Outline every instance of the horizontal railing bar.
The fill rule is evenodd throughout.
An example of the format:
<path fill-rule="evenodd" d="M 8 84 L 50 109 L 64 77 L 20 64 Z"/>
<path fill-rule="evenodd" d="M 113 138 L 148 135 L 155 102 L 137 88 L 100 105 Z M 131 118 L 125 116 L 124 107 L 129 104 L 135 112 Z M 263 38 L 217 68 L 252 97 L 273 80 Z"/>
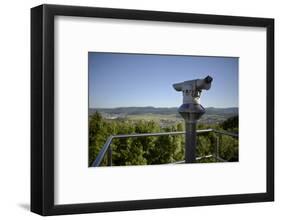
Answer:
<path fill-rule="evenodd" d="M 217 130 L 213 130 L 213 132 L 220 134 L 231 136 L 233 137 L 237 137 L 238 139 L 239 135 L 238 134 L 225 131 Z"/>
<path fill-rule="evenodd" d="M 214 156 L 212 155 L 205 155 L 207 156 L 196 157 L 196 160 L 204 159 L 205 158 L 210 158 Z M 177 161 L 169 164 L 180 164 L 185 163 L 185 160 L 180 160 L 182 161 Z"/>
<path fill-rule="evenodd" d="M 214 156 L 212 155 L 205 155 L 207 156 L 196 157 L 196 160 L 204 159 L 205 158 L 210 158 Z"/>
<path fill-rule="evenodd" d="M 185 131 L 180 131 L 178 132 L 168 132 L 152 133 L 146 133 L 130 134 L 113 135 L 111 136 L 114 138 L 121 138 L 136 137 L 140 137 L 157 136 L 163 136 L 174 135 L 185 134 Z M 213 131 L 213 129 L 207 129 L 203 130 L 197 130 L 198 135 L 199 134 L 203 133 L 207 133 Z"/>
<path fill-rule="evenodd" d="M 156 136 L 160 136 L 175 135 L 184 134 L 185 132 L 186 131 L 181 131 L 179 132 L 171 132 L 155 133 L 150 133 L 132 134 L 116 135 L 112 136 L 115 138 L 122 138 L 137 137 L 141 137 Z"/>
<path fill-rule="evenodd" d="M 180 160 L 182 161 L 177 161 L 169 164 L 180 164 L 185 163 L 185 160 Z"/>

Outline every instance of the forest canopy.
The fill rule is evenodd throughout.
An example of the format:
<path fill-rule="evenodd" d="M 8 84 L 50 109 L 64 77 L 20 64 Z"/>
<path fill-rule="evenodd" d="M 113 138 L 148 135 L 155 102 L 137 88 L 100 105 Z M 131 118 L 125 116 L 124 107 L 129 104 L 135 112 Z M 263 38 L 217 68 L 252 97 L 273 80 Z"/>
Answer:
<path fill-rule="evenodd" d="M 184 135 L 170 136 L 146 137 L 138 137 L 130 138 L 114 139 L 110 146 L 112 150 L 112 166 L 135 165 L 141 165 L 164 164 L 173 163 L 184 160 Z M 135 121 L 124 119 L 117 119 L 111 120 L 103 118 L 101 113 L 96 111 L 89 116 L 89 167 L 97 156 L 107 139 L 110 135 L 139 133 L 152 133 L 161 132 L 184 131 L 184 123 L 179 123 L 165 127 L 161 127 L 156 121 L 150 120 L 139 120 Z M 212 132 L 197 135 L 197 148 L 196 157 L 202 157 L 208 155 L 212 155 L 216 153 L 216 146 L 218 135 Z M 221 158 L 227 161 L 238 161 L 238 139 L 225 135 L 220 136 L 221 143 L 219 149 L 219 154 Z M 209 125 L 199 124 L 196 129 L 203 129 L 212 128 L 218 130 L 224 130 L 235 133 L 238 133 L 238 116 L 234 116 L 218 124 Z M 207 158 L 197 161 L 199 162 L 216 162 L 216 159 L 212 158 Z M 107 165 L 107 157 L 105 157 L 102 162 L 101 166 Z"/>

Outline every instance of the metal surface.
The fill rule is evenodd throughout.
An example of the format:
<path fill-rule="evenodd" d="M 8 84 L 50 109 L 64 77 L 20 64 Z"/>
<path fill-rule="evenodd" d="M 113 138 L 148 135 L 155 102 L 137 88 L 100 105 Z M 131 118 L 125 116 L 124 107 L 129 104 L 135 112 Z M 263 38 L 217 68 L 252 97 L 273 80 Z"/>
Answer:
<path fill-rule="evenodd" d="M 183 103 L 178 109 L 179 114 L 184 118 L 185 122 L 185 127 L 186 131 L 185 138 L 185 163 L 192 163 L 196 162 L 196 124 L 198 119 L 205 113 L 205 109 L 200 103 L 200 97 L 203 90 L 208 90 L 211 88 L 211 84 L 213 79 L 209 75 L 203 79 L 198 79 L 185 81 L 180 83 L 173 84 L 174 89 L 177 91 L 181 91 L 183 95 Z"/>
<path fill-rule="evenodd" d="M 189 103 L 200 104 L 200 97 L 202 90 L 209 90 L 211 87 L 212 77 L 208 76 L 203 79 L 198 79 L 185 81 L 180 83 L 177 83 L 173 84 L 174 89 L 177 91 L 182 91 L 183 93 L 183 102 L 184 104 Z"/>
<path fill-rule="evenodd" d="M 110 144 L 107 151 L 107 160 L 108 166 L 112 166 L 112 147 L 111 149 Z"/>
<path fill-rule="evenodd" d="M 239 137 L 239 135 L 235 133 L 232 133 L 227 131 L 217 130 L 213 130 L 213 132 L 220 134 L 231 136 L 237 138 Z"/>
<path fill-rule="evenodd" d="M 196 157 L 196 160 L 202 160 L 200 159 L 215 157 L 212 155 L 205 155 L 207 156 Z"/>
<path fill-rule="evenodd" d="M 132 134 L 112 135 L 108 137 L 104 145 L 97 156 L 93 163 L 92 162 L 91 167 L 96 167 L 100 166 L 101 163 L 107 152 L 107 164 L 108 166 L 112 166 L 112 150 L 110 146 L 111 143 L 113 139 L 118 138 L 128 138 L 143 137 L 156 136 L 181 135 L 186 133 L 186 131 L 181 131 L 177 132 L 168 132 L 152 133 Z M 237 138 L 238 138 L 238 134 L 236 134 L 224 131 L 209 129 L 204 129 L 202 130 L 198 130 L 197 129 L 196 134 L 202 134 L 212 132 L 214 132 L 218 134 L 231 136 Z M 224 161 L 223 159 L 219 157 L 218 153 L 218 149 L 217 148 L 216 158 L 220 161 Z M 196 161 L 205 157 L 206 159 L 206 156 L 203 157 L 195 158 Z M 180 160 L 179 163 L 181 162 Z M 179 162 L 174 162 L 177 163 Z"/>
<path fill-rule="evenodd" d="M 93 162 L 91 166 L 94 167 L 96 167 L 100 165 L 110 145 L 112 141 L 113 137 L 114 136 L 109 136 L 104 145 L 100 151 L 94 162 Z"/>
<path fill-rule="evenodd" d="M 197 140 L 196 133 L 196 123 L 197 122 L 193 121 L 186 120 L 185 126 L 186 126 L 185 144 L 185 162 L 188 163 L 192 163 L 196 162 L 196 138 Z"/>
<path fill-rule="evenodd" d="M 215 156 L 211 154 L 209 155 L 197 157 L 196 156 L 196 160 L 201 160 L 201 159 L 214 157 Z M 185 160 L 180 160 L 182 161 L 177 161 L 170 164 L 184 164 L 185 162 Z"/>

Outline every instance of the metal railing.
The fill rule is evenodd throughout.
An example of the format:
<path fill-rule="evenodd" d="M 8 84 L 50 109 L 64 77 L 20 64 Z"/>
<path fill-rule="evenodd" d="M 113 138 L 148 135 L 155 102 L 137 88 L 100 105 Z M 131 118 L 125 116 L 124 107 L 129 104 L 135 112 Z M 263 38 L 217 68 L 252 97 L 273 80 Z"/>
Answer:
<path fill-rule="evenodd" d="M 113 139 L 122 138 L 131 138 L 140 137 L 161 136 L 167 136 L 171 135 L 172 136 L 185 134 L 185 131 L 181 131 L 177 132 L 169 132 L 151 133 L 131 134 L 111 135 L 108 137 L 104 145 L 97 156 L 93 163 L 92 162 L 91 167 L 99 167 L 107 152 L 108 163 L 107 166 L 112 166 L 112 150 L 110 146 L 111 142 L 112 143 Z M 233 136 L 231 137 L 238 138 L 238 134 L 220 130 L 209 129 L 205 129 L 203 130 L 198 130 L 196 131 L 197 135 L 212 132 L 218 134 L 217 139 L 215 154 L 215 158 L 220 161 L 223 162 L 227 162 L 227 161 L 219 157 L 219 147 L 222 141 L 222 135 Z M 196 160 L 201 160 L 199 159 L 214 157 L 214 155 L 208 155 L 201 157 L 197 157 Z M 178 162 L 174 162 L 174 164 L 184 163 L 184 161 L 176 161 Z"/>

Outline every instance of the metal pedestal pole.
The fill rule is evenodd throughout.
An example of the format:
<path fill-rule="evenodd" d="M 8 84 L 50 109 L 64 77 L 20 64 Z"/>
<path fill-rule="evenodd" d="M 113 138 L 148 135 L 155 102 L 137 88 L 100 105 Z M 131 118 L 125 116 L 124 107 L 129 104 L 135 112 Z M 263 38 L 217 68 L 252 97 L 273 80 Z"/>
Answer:
<path fill-rule="evenodd" d="M 186 130 L 185 141 L 185 163 L 195 163 L 196 161 L 196 121 L 194 121 L 186 120 L 185 123 Z"/>

